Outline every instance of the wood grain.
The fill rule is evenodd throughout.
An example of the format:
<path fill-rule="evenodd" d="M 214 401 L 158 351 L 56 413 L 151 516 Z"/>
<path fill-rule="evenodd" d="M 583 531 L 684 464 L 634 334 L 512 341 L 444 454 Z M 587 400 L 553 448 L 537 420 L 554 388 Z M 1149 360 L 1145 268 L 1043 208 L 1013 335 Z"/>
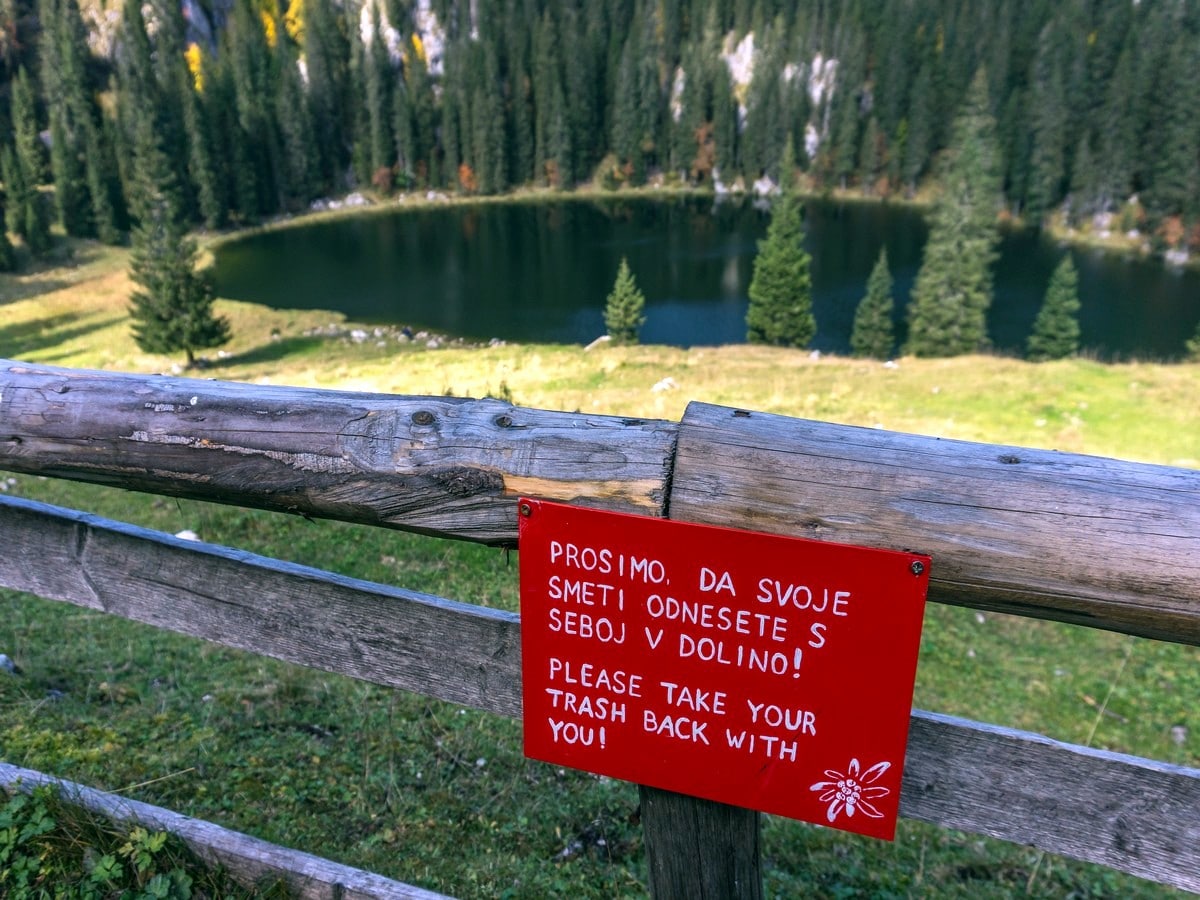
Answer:
<path fill-rule="evenodd" d="M 1071 454 L 913 436 L 692 403 L 682 421 L 668 515 L 701 522 L 863 545 L 921 552 L 933 556 L 930 600 L 1070 622 L 1169 641 L 1200 644 L 1200 472 Z"/>
<path fill-rule="evenodd" d="M 57 787 L 63 800 L 113 821 L 131 826 L 137 823 L 152 831 L 164 831 L 179 836 L 197 856 L 208 864 L 223 866 L 234 881 L 250 890 L 275 880 L 283 880 L 293 896 L 302 900 L 442 900 L 443 895 L 271 843 L 172 811 L 90 788 L 35 771 L 0 762 L 0 787 L 28 792 L 42 785 Z"/>
<path fill-rule="evenodd" d="M 1200 891 L 1200 770 L 1057 742 L 1042 736 L 919 711 L 912 717 L 900 809 L 903 816 L 1026 844 L 1054 853 L 1101 864 L 1147 879 L 1195 892 Z"/>
<path fill-rule="evenodd" d="M 248 650 L 513 717 L 520 717 L 519 618 L 514 615 L 352 580 L 235 551 L 185 541 L 92 516 L 9 497 L 0 497 L 0 585 L 97 609 Z M 1200 890 L 1200 771 L 1056 742 L 1037 735 L 918 711 L 912 717 L 901 807 L 904 816 L 1029 845 L 1193 890 Z M 736 859 L 721 858 L 709 865 L 727 864 L 725 883 L 746 884 Z M 705 807 L 686 804 L 666 814 L 706 818 Z M 732 847 L 758 836 L 742 822 Z M 682 853 L 674 864 L 695 869 L 696 860 Z"/>
<path fill-rule="evenodd" d="M 198 542 L 184 541 L 161 533 L 16 498 L 0 498 L 0 585 L 98 610 L 227 646 L 515 717 L 521 715 L 519 618 L 514 614 L 334 575 L 318 570 Z"/>
<path fill-rule="evenodd" d="M 0 360 L 0 469 L 118 485 L 125 488 L 392 527 L 500 545 L 516 545 L 515 499 L 521 494 L 620 511 L 661 515 L 677 427 L 674 423 L 525 409 L 497 401 L 352 393 L 44 367 Z"/>
<path fill-rule="evenodd" d="M 648 879 L 651 895 L 657 900 L 759 900 L 764 896 L 761 868 L 760 833 L 760 814 L 754 811 L 645 786 L 639 786 L 641 815 L 647 856 Z"/>

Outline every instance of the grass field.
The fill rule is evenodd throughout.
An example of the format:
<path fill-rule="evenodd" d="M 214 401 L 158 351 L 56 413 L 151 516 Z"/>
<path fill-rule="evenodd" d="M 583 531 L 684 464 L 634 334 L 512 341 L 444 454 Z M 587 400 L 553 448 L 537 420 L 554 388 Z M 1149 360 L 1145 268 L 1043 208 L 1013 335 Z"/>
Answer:
<path fill-rule="evenodd" d="M 0 592 L 0 648 L 23 668 L 20 677 L 0 673 L 0 758 L 110 790 L 448 893 L 471 897 L 636 896 L 643 894 L 644 862 L 633 786 L 523 760 L 517 722 L 254 657 L 12 592 Z M 222 300 L 236 337 L 199 377 L 415 394 L 508 395 L 519 405 L 677 419 L 691 399 L 819 419 L 950 437 L 1096 454 L 1194 468 L 1200 464 L 1200 365 L 1102 364 L 1083 359 L 1042 365 L 985 356 L 884 365 L 763 348 L 598 348 L 531 345 L 469 348 L 398 343 L 389 332 L 356 341 L 333 313 L 279 312 Z M 1200 766 L 1200 662 L 1194 649 L 1046 623 L 932 605 L 927 614 L 915 705 L 1182 764 Z M 1160 896 L 1170 892 L 1134 879 L 982 838 L 903 821 L 894 845 L 768 817 L 763 840 L 768 890 L 772 896 Z M 507 609 L 517 608 L 517 562 L 500 551 L 394 533 L 16 475 L 4 483 L 8 492 L 174 532 L 191 528 L 204 539 L 365 578 Z M 139 353 L 129 335 L 125 252 L 81 243 L 55 267 L 19 277 L 0 276 L 0 358 L 125 371 L 166 371 L 176 361 Z M 652 387 L 669 375 L 677 388 L 655 392 Z"/>

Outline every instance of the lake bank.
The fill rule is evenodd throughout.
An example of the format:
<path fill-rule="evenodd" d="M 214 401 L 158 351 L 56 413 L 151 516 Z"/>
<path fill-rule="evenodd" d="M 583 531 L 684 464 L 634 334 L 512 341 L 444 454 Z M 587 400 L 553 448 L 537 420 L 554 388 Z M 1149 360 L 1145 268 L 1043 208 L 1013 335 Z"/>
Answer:
<path fill-rule="evenodd" d="M 280 308 L 335 308 L 357 321 L 458 334 L 479 341 L 589 343 L 604 331 L 603 304 L 622 259 L 626 260 L 647 301 L 642 341 L 679 346 L 712 346 L 742 342 L 756 247 L 770 220 L 765 203 L 695 194 L 633 195 L 567 200 L 473 204 L 453 202 L 314 220 L 302 227 L 268 228 L 215 245 L 214 270 L 221 295 Z M 1078 269 L 1082 353 L 1104 359 L 1181 359 L 1200 315 L 1200 272 L 1167 269 L 1153 262 L 1092 251 L 1069 250 L 1044 234 L 1005 227 L 992 270 L 995 296 L 987 315 L 990 344 L 1001 354 L 1022 356 L 1052 272 L 1068 253 Z M 816 332 L 812 347 L 825 353 L 848 354 L 855 310 L 880 252 L 886 250 L 894 285 L 896 336 L 903 344 L 909 295 L 922 263 L 928 223 L 917 207 L 858 201 L 810 199 L 805 207 Z"/>
<path fill-rule="evenodd" d="M 1103 363 L 1082 358 L 1043 364 L 985 355 L 936 360 L 901 359 L 893 366 L 825 354 L 816 360 L 809 352 L 744 345 L 685 349 L 659 346 L 603 347 L 588 351 L 577 345 L 533 344 L 469 347 L 376 337 L 339 316 L 322 310 L 276 310 L 221 299 L 217 310 L 230 318 L 234 337 L 226 348 L 209 352 L 210 366 L 183 374 L 230 380 L 409 394 L 508 395 L 521 405 L 677 420 L 690 399 L 899 431 L 1080 452 L 1187 467 L 1200 467 L 1200 364 Z M 75 266 L 24 276 L 0 277 L 0 356 L 56 365 L 124 371 L 170 371 L 179 359 L 141 353 L 133 342 L 129 329 L 127 251 L 80 243 Z"/>

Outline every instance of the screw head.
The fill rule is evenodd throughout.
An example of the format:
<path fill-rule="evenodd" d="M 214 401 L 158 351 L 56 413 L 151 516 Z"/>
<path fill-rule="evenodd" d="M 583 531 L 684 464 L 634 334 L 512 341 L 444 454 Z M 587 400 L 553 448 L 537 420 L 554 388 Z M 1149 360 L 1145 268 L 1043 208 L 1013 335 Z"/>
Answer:
<path fill-rule="evenodd" d="M 528 517 L 532 515 L 532 508 L 530 504 L 526 502 L 519 503 L 518 511 L 521 516 Z"/>
<path fill-rule="evenodd" d="M 925 569 L 924 563 L 919 560 L 914 560 L 910 566 L 910 571 L 917 576 L 921 575 Z"/>

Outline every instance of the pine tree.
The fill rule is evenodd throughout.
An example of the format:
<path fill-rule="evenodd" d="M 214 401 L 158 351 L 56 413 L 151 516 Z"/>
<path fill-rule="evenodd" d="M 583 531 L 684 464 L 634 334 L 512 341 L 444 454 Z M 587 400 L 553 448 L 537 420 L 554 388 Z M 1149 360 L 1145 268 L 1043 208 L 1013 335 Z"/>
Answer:
<path fill-rule="evenodd" d="M 510 183 L 523 184 L 534 179 L 534 140 L 533 136 L 534 118 L 532 85 L 528 69 L 526 43 L 515 43 L 514 56 L 510 58 L 509 79 L 510 103 L 512 112 L 510 128 L 511 133 L 510 172 Z M 512 41 L 520 41 L 519 35 L 512 35 Z"/>
<path fill-rule="evenodd" d="M 237 119 L 245 162 L 238 162 L 238 170 L 248 163 L 250 172 L 245 176 L 240 170 L 236 174 L 239 179 L 238 204 L 244 216 L 251 219 L 278 211 L 284 199 L 281 140 L 275 105 L 268 100 L 275 95 L 276 81 L 273 70 L 272 38 L 280 40 L 274 19 L 264 20 L 253 0 L 236 0 L 224 37 L 225 43 L 217 59 L 232 70 Z M 251 178 L 255 189 L 251 197 Z M 258 203 L 253 207 L 249 206 L 255 198 Z"/>
<path fill-rule="evenodd" d="M 276 101 L 276 113 L 282 141 L 282 186 L 288 208 L 301 208 L 317 194 L 318 162 L 314 154 L 316 143 L 310 111 L 305 101 L 303 84 L 293 48 L 287 40 L 280 36 L 276 49 L 279 88 Z"/>
<path fill-rule="evenodd" d="M 894 301 L 892 293 L 893 280 L 888 266 L 886 248 L 883 248 L 868 280 L 866 293 L 856 310 L 850 342 L 854 356 L 886 360 L 890 358 L 895 343 L 893 321 Z"/>
<path fill-rule="evenodd" d="M 372 180 L 380 169 L 391 167 L 395 159 L 395 144 L 392 127 L 394 101 L 392 95 L 395 78 L 388 52 L 379 2 L 370 5 L 369 31 L 363 35 L 369 38 L 362 52 L 363 80 L 369 131 L 368 142 L 369 170 Z"/>
<path fill-rule="evenodd" d="M 642 169 L 641 164 L 639 107 L 640 29 L 634 27 L 627 35 L 616 76 L 615 89 L 613 101 L 611 145 L 620 165 L 629 169 L 633 183 L 641 183 L 638 174 Z"/>
<path fill-rule="evenodd" d="M 144 118 L 137 134 L 137 190 L 135 210 L 139 219 L 132 236 L 130 277 L 139 287 L 131 294 L 131 313 L 135 343 L 145 352 L 158 353 L 185 352 L 188 366 L 195 365 L 195 350 L 223 345 L 230 337 L 228 320 L 213 313 L 213 287 L 206 274 L 196 270 L 198 246 L 187 236 L 171 164 Z"/>
<path fill-rule="evenodd" d="M 27 174 L 21 158 L 11 146 L 5 145 L 0 156 L 0 165 L 6 189 L 7 199 L 5 218 L 8 230 L 20 236 L 34 257 L 40 257 L 46 254 L 52 246 L 50 231 L 50 214 L 47 201 Z"/>
<path fill-rule="evenodd" d="M 54 198 L 59 220 L 67 234 L 76 237 L 95 237 L 95 229 L 91 217 L 90 201 L 82 155 L 76 151 L 74 137 L 69 127 L 66 106 L 62 104 L 52 104 L 50 113 L 51 167 L 54 183 Z"/>
<path fill-rule="evenodd" d="M 732 183 L 737 173 L 738 165 L 738 115 L 736 101 L 733 92 L 733 86 L 728 67 L 723 61 L 718 60 L 715 65 L 713 85 L 713 126 L 714 160 L 716 173 L 725 184 Z"/>
<path fill-rule="evenodd" d="M 1052 24 L 1047 25 L 1040 38 L 1038 56 L 1033 69 L 1033 83 L 1030 104 L 1032 120 L 1032 131 L 1029 182 L 1025 207 L 1029 222 L 1037 227 L 1060 198 L 1065 169 L 1065 152 L 1067 120 L 1066 100 L 1061 63 L 1057 57 L 1058 45 Z"/>
<path fill-rule="evenodd" d="M 320 183 L 324 190 L 335 190 L 348 159 L 349 110 L 351 106 L 347 92 L 349 57 L 349 42 L 338 16 L 338 4 L 330 0 L 294 0 L 303 4 L 305 25 L 302 40 L 303 57 L 307 76 L 307 102 L 311 116 Z"/>
<path fill-rule="evenodd" d="M 209 98 L 218 93 L 208 82 L 212 61 L 208 54 L 201 52 L 195 78 L 180 81 L 181 102 L 189 152 L 188 171 L 196 196 L 199 213 L 206 227 L 215 229 L 226 225 L 229 209 L 228 192 L 222 178 L 209 118 Z"/>
<path fill-rule="evenodd" d="M 1150 155 L 1151 179 L 1145 192 L 1147 205 L 1156 216 L 1164 217 L 1192 212 L 1197 191 L 1200 187 L 1200 131 L 1197 127 L 1197 117 L 1200 113 L 1200 88 L 1195 79 L 1188 76 L 1200 62 L 1200 54 L 1194 35 L 1181 33 L 1171 49 L 1166 70 L 1161 73 L 1161 117 L 1155 123 L 1152 151 Z"/>
<path fill-rule="evenodd" d="M 870 195 L 875 192 L 875 187 L 883 168 L 882 135 L 875 116 L 870 116 L 864 130 L 859 158 L 862 186 L 865 194 Z"/>
<path fill-rule="evenodd" d="M 753 343 L 764 343 L 781 346 L 804 347 L 815 337 L 816 325 L 812 309 L 810 258 L 803 245 L 804 233 L 800 203 L 793 195 L 785 194 L 775 205 L 765 239 L 759 241 L 749 291 L 750 301 L 746 319 L 748 340 Z"/>
<path fill-rule="evenodd" d="M 15 147 L 4 147 L 3 172 L 8 202 L 7 221 L 10 230 L 22 237 L 33 256 L 42 257 L 52 246 L 50 232 L 50 216 L 47 200 L 37 187 L 46 170 L 44 149 L 37 129 L 36 103 L 31 80 L 22 66 L 12 84 L 12 100 L 10 110 Z"/>
<path fill-rule="evenodd" d="M 39 15 L 45 29 L 41 42 L 41 82 L 49 114 L 51 138 L 50 155 L 55 188 L 55 202 L 59 218 L 68 235 L 83 237 L 96 237 L 102 225 L 107 241 L 114 244 L 120 237 L 104 164 L 105 154 L 100 142 L 99 117 L 87 73 L 87 35 L 76 0 L 40 0 Z M 104 217 L 104 222 L 97 221 L 97 214 Z"/>
<path fill-rule="evenodd" d="M 1134 114 L 1133 51 L 1127 45 L 1118 58 L 1114 72 L 1107 86 L 1107 91 L 1097 124 L 1097 132 L 1100 136 L 1099 156 L 1104 162 L 1098 174 L 1100 184 L 1098 206 L 1103 211 L 1110 211 L 1124 203 L 1131 193 L 1136 151 L 1136 118 Z"/>
<path fill-rule="evenodd" d="M 6 228 L 0 228 L 0 271 L 5 272 L 15 271 L 17 264 L 15 250 L 9 239 Z M 3 203 L 0 203 L 0 221 L 4 221 L 6 217 L 4 214 Z"/>
<path fill-rule="evenodd" d="M 604 317 L 607 332 L 614 344 L 638 344 L 638 332 L 645 321 L 645 297 L 637 286 L 626 259 L 622 257 L 612 292 L 607 296 Z"/>
<path fill-rule="evenodd" d="M 914 83 L 906 131 L 905 148 L 901 173 L 907 184 L 908 195 L 915 193 L 918 180 L 928 164 L 933 142 L 933 96 L 932 67 L 927 61 L 921 67 Z"/>
<path fill-rule="evenodd" d="M 23 227 L 24 219 L 24 211 L 22 207 L 24 188 L 22 172 L 11 145 L 0 145 L 0 174 L 5 186 L 4 197 L 5 201 L 4 212 L 5 231 L 20 235 Z"/>
<path fill-rule="evenodd" d="M 10 110 L 13 140 L 23 173 L 33 186 L 42 183 L 48 174 L 45 149 L 40 137 L 36 99 L 32 82 L 25 68 L 21 66 L 11 84 Z"/>
<path fill-rule="evenodd" d="M 121 195 L 118 169 L 111 144 L 107 141 L 104 129 L 93 121 L 88 120 L 83 123 L 85 134 L 85 166 L 92 209 L 92 220 L 99 240 L 110 245 L 117 245 L 123 242 L 124 232 L 128 225 L 123 195 Z"/>
<path fill-rule="evenodd" d="M 987 75 L 981 68 L 972 82 L 964 108 L 955 121 L 951 149 L 940 180 L 940 191 L 932 216 L 931 229 L 909 307 L 909 332 L 905 352 L 921 356 L 947 356 L 976 352 L 987 345 L 986 315 L 992 299 L 992 282 L 990 270 L 999 237 L 996 216 L 1000 190 L 994 121 L 988 111 Z"/>
<path fill-rule="evenodd" d="M 1069 357 L 1078 352 L 1080 333 L 1078 314 L 1080 307 L 1077 273 L 1069 252 L 1052 274 L 1043 303 L 1034 323 L 1032 332 L 1028 340 L 1027 355 L 1031 361 L 1042 361 Z"/>
<path fill-rule="evenodd" d="M 848 82 L 838 90 L 834 97 L 833 104 L 834 134 L 826 146 L 830 157 L 830 174 L 836 179 L 838 187 L 844 190 L 856 168 L 856 154 L 859 144 L 859 101 L 856 89 Z"/>

